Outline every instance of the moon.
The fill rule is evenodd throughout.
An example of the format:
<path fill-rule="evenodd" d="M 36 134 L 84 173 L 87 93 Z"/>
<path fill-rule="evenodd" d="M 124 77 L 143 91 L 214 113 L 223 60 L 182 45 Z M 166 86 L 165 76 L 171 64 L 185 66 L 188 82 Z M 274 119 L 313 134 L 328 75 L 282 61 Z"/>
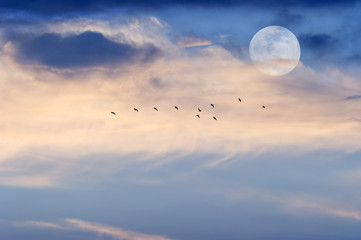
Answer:
<path fill-rule="evenodd" d="M 255 34 L 250 43 L 249 50 L 250 56 L 252 61 L 259 70 L 264 73 L 273 76 L 279 76 L 284 75 L 292 71 L 297 65 L 299 61 L 301 52 L 300 46 L 296 36 L 292 32 L 285 28 L 280 26 L 269 26 L 262 29 Z"/>

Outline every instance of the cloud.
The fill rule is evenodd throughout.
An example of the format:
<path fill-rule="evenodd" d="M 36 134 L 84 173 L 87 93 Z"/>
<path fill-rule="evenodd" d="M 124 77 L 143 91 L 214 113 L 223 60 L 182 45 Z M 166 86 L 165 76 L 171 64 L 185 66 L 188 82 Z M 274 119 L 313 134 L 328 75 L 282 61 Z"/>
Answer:
<path fill-rule="evenodd" d="M 357 210 L 352 210 L 350 206 L 345 207 L 343 206 L 333 206 L 338 204 L 333 203 L 328 199 L 322 198 L 318 198 L 314 196 L 310 196 L 300 193 L 274 192 L 263 190 L 245 189 L 235 192 L 229 193 L 228 197 L 233 200 L 237 201 L 251 198 L 258 201 L 272 202 L 282 207 L 283 210 L 289 213 L 294 214 L 318 214 L 332 216 L 340 218 L 344 218 L 353 220 L 357 221 L 361 221 L 361 212 Z"/>
<path fill-rule="evenodd" d="M 184 46 L 203 46 L 194 48 L 179 47 L 172 37 L 181 35 L 160 19 L 152 17 L 121 17 L 117 20 L 91 16 L 80 18 L 51 20 L 31 27 L 19 24 L 13 32 L 25 36 L 24 43 L 38 44 L 43 36 L 53 38 L 51 53 L 57 48 L 62 49 L 65 40 L 71 43 L 65 52 L 75 51 L 80 37 L 85 34 L 85 40 L 93 39 L 102 46 L 129 47 L 132 53 L 125 69 L 121 57 L 112 61 L 108 60 L 107 67 L 99 59 L 86 59 L 86 69 L 82 70 L 83 56 L 77 56 L 78 67 L 74 68 L 43 60 L 47 53 L 32 51 L 30 57 L 40 55 L 36 64 L 25 64 L 17 58 L 19 52 L 25 57 L 20 45 L 6 35 L 1 35 L 0 78 L 0 185 L 28 187 L 92 187 L 105 182 L 148 184 L 171 184 L 175 181 L 189 180 L 198 173 L 211 172 L 221 169 L 230 162 L 243 162 L 261 154 L 274 158 L 273 154 L 287 156 L 292 164 L 300 160 L 294 156 L 304 156 L 304 152 L 339 152 L 343 154 L 360 150 L 360 122 L 348 119 L 361 119 L 359 107 L 347 100 L 345 96 L 354 97 L 361 89 L 359 75 L 352 74 L 340 66 L 324 64 L 324 70 L 301 64 L 288 75 L 277 78 L 264 75 L 248 62 L 238 58 L 220 45 L 205 46 L 207 40 L 195 37 L 180 44 Z M 360 213 L 355 206 L 336 203 L 330 200 L 287 194 L 278 194 L 274 192 L 255 193 L 252 200 L 264 198 L 292 214 L 316 214 L 360 221 Z M 31 221 L 28 225 L 67 231 L 84 231 L 120 238 L 135 236 L 125 230 L 69 218 L 61 223 Z M 160 51 L 163 57 L 144 65 L 138 63 L 139 51 L 143 52 L 145 46 L 152 46 Z M 164 171 L 171 163 L 178 167 L 161 175 L 156 170 Z M 198 106 L 203 109 L 200 120 L 195 117 Z M 87 48 L 92 57 L 96 55 L 95 49 Z M 106 50 L 102 59 L 112 59 Z M 240 182 L 231 178 L 226 184 Z M 295 187 L 288 179 L 284 185 Z M 303 181 L 310 176 L 308 172 L 302 176 Z M 134 106 L 140 109 L 139 114 L 133 111 Z M 118 115 L 112 116 L 109 111 L 115 111 Z M 210 103 L 214 103 L 216 107 L 211 109 Z M 179 106 L 179 111 L 174 109 L 174 105 Z M 242 98 L 242 103 L 238 102 L 238 97 Z M 334 39 L 332 34 L 324 33 Z M 200 184 L 195 180 L 192 185 Z M 152 110 L 156 106 L 159 112 Z M 318 173 L 311 176 L 316 178 Z"/>
<path fill-rule="evenodd" d="M 89 2 L 82 2 L 81 4 L 97 6 L 98 12 L 89 11 L 72 15 L 64 15 L 59 14 L 43 16 L 39 14 L 25 13 L 12 14 L 2 13 L 3 25 L 9 34 L 20 29 L 26 33 L 33 33 L 34 28 L 38 28 L 39 32 L 38 36 L 42 34 L 59 34 L 63 37 L 67 37 L 71 34 L 76 35 L 89 31 L 101 33 L 107 39 L 115 42 L 141 46 L 145 44 L 151 44 L 160 49 L 171 49 L 175 47 L 179 35 L 189 36 L 191 32 L 214 44 L 222 44 L 236 57 L 248 60 L 248 45 L 252 35 L 263 27 L 274 24 L 285 26 L 298 36 L 307 35 L 307 41 L 313 43 L 323 35 L 328 36 L 331 41 L 327 43 L 329 47 L 314 47 L 315 51 L 310 49 L 304 45 L 302 51 L 302 61 L 307 65 L 315 65 L 324 66 L 330 63 L 344 64 L 357 63 L 360 52 L 358 41 L 360 33 L 357 23 L 359 16 L 359 5 L 355 2 L 327 1 L 291 2 L 286 6 L 283 1 L 277 2 L 282 6 L 282 11 L 263 4 L 263 1 L 256 2 L 256 6 L 251 6 L 254 1 L 233 3 L 232 8 L 226 6 L 223 11 L 218 11 L 210 2 L 205 8 L 187 8 L 187 3 L 183 1 L 175 3 L 165 1 L 161 4 L 149 2 L 150 7 L 157 8 L 150 11 L 141 9 L 142 3 L 137 4 L 140 9 L 128 8 L 126 4 L 118 9 L 111 3 L 100 6 Z M 169 21 L 178 32 L 172 38 L 172 28 L 164 21 Z M 140 18 L 150 12 L 160 18 L 148 17 Z M 219 35 L 229 35 L 228 39 L 219 39 Z M 326 8 L 320 7 L 320 3 L 329 6 Z M 247 19 L 247 24 L 239 25 Z M 223 2 L 218 2 L 218 6 L 222 6 Z M 186 18 L 189 24 L 183 24 Z M 136 15 L 132 14 L 132 10 L 138 13 Z M 320 15 L 324 17 L 320 20 Z"/>
<path fill-rule="evenodd" d="M 22 226 L 41 228 L 50 229 L 55 229 L 67 231 L 80 231 L 94 233 L 101 236 L 104 235 L 110 236 L 116 239 L 123 240 L 136 240 L 140 239 L 145 240 L 170 240 L 170 238 L 165 237 L 158 235 L 153 235 L 140 233 L 122 229 L 123 228 L 113 227 L 102 224 L 89 222 L 77 219 L 65 219 L 60 223 L 45 222 L 37 221 L 28 221 L 17 223 L 15 225 Z"/>
<path fill-rule="evenodd" d="M 117 43 L 105 38 L 101 33 L 95 32 L 87 31 L 75 36 L 62 37 L 58 34 L 43 34 L 34 38 L 19 42 L 17 47 L 18 55 L 18 59 L 23 62 L 37 62 L 51 67 L 62 68 L 73 68 L 99 66 L 111 66 L 127 64 L 137 62 L 143 63 L 154 60 L 160 55 L 160 50 L 150 44 L 139 47 L 124 43 Z"/>
<path fill-rule="evenodd" d="M 3 173 L 1 177 L 0 178 L 0 182 L 3 184 L 1 185 L 14 186 L 28 187 L 35 188 L 42 188 L 46 187 L 59 186 L 59 182 L 55 180 L 54 176 L 51 176 L 51 174 L 34 174 L 34 172 L 33 171 L 29 171 L 24 173 L 14 172 L 12 169 L 8 170 L 0 169 L 0 173 L 1 171 Z"/>
<path fill-rule="evenodd" d="M 195 47 L 208 46 L 212 44 L 209 40 L 197 38 L 196 37 L 182 36 L 179 40 L 177 44 L 181 47 Z"/>
<path fill-rule="evenodd" d="M 24 226 L 40 228 L 52 229 L 65 230 L 70 230 L 70 228 L 65 226 L 60 225 L 56 223 L 47 222 L 35 221 L 26 221 L 24 222 L 16 222 L 15 225 L 20 226 Z"/>
<path fill-rule="evenodd" d="M 109 17 L 107 11 L 106 13 L 84 17 L 71 17 L 67 18 L 51 17 L 44 18 L 31 14 L 13 16 L 8 14 L 4 14 L 0 15 L 4 20 L 4 25 L 0 34 L 0 44 L 4 45 L 12 43 L 24 44 L 30 42 L 30 43 L 42 40 L 41 38 L 47 37 L 51 37 L 52 43 L 57 40 L 74 47 L 74 43 L 78 43 L 83 48 L 89 48 L 88 51 L 96 52 L 97 48 L 90 49 L 92 41 L 108 50 L 110 46 L 115 48 L 115 50 L 121 46 L 136 48 L 141 48 L 144 46 L 153 46 L 158 49 L 167 49 L 175 47 L 168 37 L 169 26 L 163 21 L 152 16 L 135 17 L 131 15 L 120 14 L 120 16 L 115 16 Z M 14 23 L 9 25 L 9 21 Z M 65 45 L 59 47 L 68 47 Z M 46 43 L 43 47 L 47 47 Z"/>
<path fill-rule="evenodd" d="M 342 99 L 344 100 L 354 100 L 361 99 L 361 95 L 352 95 L 354 96 L 349 96 Z"/>
<path fill-rule="evenodd" d="M 316 55 L 320 56 L 320 54 L 325 54 L 329 53 L 328 49 L 331 49 L 336 46 L 337 42 L 332 36 L 325 34 L 301 34 L 298 38 L 303 49 L 313 52 L 315 56 Z"/>
<path fill-rule="evenodd" d="M 294 200 L 287 203 L 290 204 L 292 208 L 293 207 L 297 209 L 306 209 L 313 210 L 319 212 L 323 214 L 329 215 L 341 218 L 346 218 L 361 221 L 361 212 L 356 210 L 352 211 L 353 210 L 349 210 L 334 208 L 330 207 L 322 203 L 318 203 L 299 200 Z"/>
<path fill-rule="evenodd" d="M 359 54 L 354 54 L 350 56 L 349 56 L 347 60 L 348 60 L 349 63 L 360 63 L 361 61 L 361 55 Z"/>
<path fill-rule="evenodd" d="M 277 25 L 286 27 L 295 25 L 300 23 L 303 19 L 302 15 L 298 13 L 291 13 L 290 10 L 282 10 L 276 14 L 275 19 L 274 19 L 272 24 L 269 25 Z"/>
<path fill-rule="evenodd" d="M 113 0 L 96 0 L 78 1 L 76 2 L 68 0 L 63 1 L 55 0 L 50 2 L 45 0 L 38 0 L 35 5 L 32 1 L 22 0 L 5 0 L 0 3 L 0 9 L 13 10 L 22 10 L 35 12 L 45 14 L 51 14 L 64 12 L 85 11 L 99 11 L 99 9 L 119 7 L 128 7 L 150 9 L 183 5 L 188 6 L 219 6 L 226 7 L 248 5 L 262 7 L 278 7 L 302 6 L 312 8 L 322 6 L 339 5 L 352 4 L 356 2 L 356 0 L 321 0 L 317 1 L 307 0 L 303 1 L 283 0 L 279 0 L 271 3 L 265 0 L 259 0 L 255 1 L 249 0 L 226 0 L 224 1 L 210 0 L 134 0 L 136 1 L 128 0 L 119 1 Z"/>
<path fill-rule="evenodd" d="M 133 42 L 143 47 L 147 42 L 160 49 L 165 56 L 147 65 L 129 64 L 124 68 L 121 64 L 112 68 L 92 67 L 98 60 L 91 59 L 86 70 L 76 69 L 50 68 L 46 65 L 67 66 L 65 62 L 52 62 L 44 64 L 28 65 L 16 60 L 17 46 L 9 40 L 3 45 L 0 60 L 0 131 L 0 169 L 1 173 L 0 184 L 32 187 L 73 186 L 75 179 L 82 179 L 90 172 L 97 176 L 112 176 L 116 173 L 132 166 L 143 169 L 153 165 L 158 166 L 167 162 L 180 160 L 179 156 L 216 154 L 207 166 L 217 167 L 229 156 L 246 154 L 252 152 L 281 152 L 288 148 L 294 148 L 296 152 L 301 152 L 329 149 L 350 152 L 361 149 L 359 138 L 360 122 L 347 120 L 361 118 L 357 106 L 341 100 L 346 96 L 353 96 L 356 90 L 361 88 L 358 78 L 333 67 L 321 72 L 303 65 L 298 66 L 291 74 L 279 78 L 275 78 L 262 74 L 252 65 L 236 58 L 221 46 L 215 45 L 190 50 L 172 45 L 165 22 L 132 18 L 128 21 L 116 21 L 111 28 L 102 21 L 84 19 L 78 22 L 73 19 L 49 24 L 44 31 L 52 34 L 45 35 L 37 28 L 34 35 L 49 38 L 54 52 L 60 42 L 69 40 L 69 47 L 63 51 L 75 51 L 75 45 L 83 42 L 78 38 L 94 39 L 105 46 L 124 47 Z M 196 116 L 198 106 L 203 110 L 200 120 Z M 155 29 L 156 33 L 153 40 L 149 29 Z M 82 58 L 80 54 L 73 59 L 79 63 Z M 140 109 L 138 113 L 133 111 L 134 106 Z M 86 47 L 93 55 L 95 50 Z M 217 105 L 214 109 L 210 107 L 210 103 Z M 160 112 L 154 112 L 153 107 L 157 107 Z M 110 111 L 117 112 L 116 116 L 111 115 Z M 179 107 L 179 111 L 174 109 L 175 104 Z M 214 115 L 219 121 L 213 120 Z"/>

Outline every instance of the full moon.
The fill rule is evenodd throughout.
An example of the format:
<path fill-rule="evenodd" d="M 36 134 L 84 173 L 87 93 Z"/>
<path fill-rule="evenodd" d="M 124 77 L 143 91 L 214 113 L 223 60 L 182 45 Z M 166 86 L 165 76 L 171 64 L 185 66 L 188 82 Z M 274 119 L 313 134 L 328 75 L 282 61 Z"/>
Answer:
<path fill-rule="evenodd" d="M 292 32 L 285 28 L 280 26 L 270 26 L 260 30 L 255 34 L 250 43 L 249 50 L 250 55 L 251 59 L 257 68 L 264 73 L 270 75 L 275 76 L 279 76 L 284 75 L 292 71 L 297 65 L 299 61 L 301 52 L 299 43 L 296 36 Z"/>

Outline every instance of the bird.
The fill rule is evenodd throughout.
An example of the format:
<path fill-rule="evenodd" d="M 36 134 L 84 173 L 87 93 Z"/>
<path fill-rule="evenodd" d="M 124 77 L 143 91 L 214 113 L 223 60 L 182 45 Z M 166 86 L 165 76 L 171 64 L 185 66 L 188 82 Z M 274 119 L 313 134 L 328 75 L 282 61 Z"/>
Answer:
<path fill-rule="evenodd" d="M 200 113 L 202 111 L 199 107 L 198 110 Z"/>
<path fill-rule="evenodd" d="M 214 108 L 214 104 L 210 104 L 213 108 Z"/>
<path fill-rule="evenodd" d="M 266 108 L 263 104 L 262 107 L 262 108 Z"/>
<path fill-rule="evenodd" d="M 138 112 L 140 111 L 136 108 L 134 108 L 134 111 Z"/>
<path fill-rule="evenodd" d="M 196 116 L 199 118 L 200 118 L 200 115 L 197 114 Z"/>
<path fill-rule="evenodd" d="M 154 106 L 154 110 L 158 111 L 159 110 L 155 107 Z"/>
<path fill-rule="evenodd" d="M 178 110 L 178 107 L 176 105 L 175 108 L 176 109 Z"/>
<path fill-rule="evenodd" d="M 217 118 L 213 116 L 213 119 L 216 120 L 217 120 Z"/>
<path fill-rule="evenodd" d="M 238 98 L 238 101 L 241 102 L 241 100 L 242 99 Z"/>
<path fill-rule="evenodd" d="M 111 112 L 111 114 L 116 115 L 116 113 L 115 112 Z"/>

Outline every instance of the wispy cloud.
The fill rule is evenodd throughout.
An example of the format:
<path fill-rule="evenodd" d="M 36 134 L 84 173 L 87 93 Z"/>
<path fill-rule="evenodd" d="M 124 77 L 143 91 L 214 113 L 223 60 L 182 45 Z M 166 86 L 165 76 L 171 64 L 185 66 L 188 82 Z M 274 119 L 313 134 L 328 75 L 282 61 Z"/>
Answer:
<path fill-rule="evenodd" d="M 60 225 L 60 224 L 48 222 L 36 221 L 27 221 L 23 222 L 17 222 L 13 224 L 17 226 L 28 227 L 42 228 L 49 229 L 69 230 L 71 230 L 71 228 L 64 226 Z"/>
<path fill-rule="evenodd" d="M 361 95 L 352 95 L 354 96 L 349 96 L 342 99 L 344 100 L 354 100 L 361 99 Z"/>
<path fill-rule="evenodd" d="M 301 209 L 309 210 L 313 210 L 322 214 L 324 214 L 338 217 L 343 218 L 353 219 L 354 220 L 361 221 L 361 212 L 356 210 L 349 210 L 336 208 L 325 205 L 327 204 L 313 202 L 298 200 L 295 199 L 290 201 L 289 200 L 288 204 L 296 209 L 298 209 L 303 210 Z"/>
<path fill-rule="evenodd" d="M 282 207 L 285 212 L 292 214 L 326 215 L 332 216 L 336 217 L 350 219 L 358 221 L 361 221 L 361 212 L 350 207 L 340 206 L 340 204 L 337 204 L 326 198 L 317 198 L 317 196 L 313 196 L 307 195 L 301 193 L 279 192 L 274 192 L 265 190 L 247 189 L 242 189 L 242 190 L 234 192 L 229 193 L 228 197 L 233 200 L 254 199 L 258 201 L 272 202 Z"/>
<path fill-rule="evenodd" d="M 98 235 L 105 235 L 110 236 L 116 239 L 123 240 L 140 240 L 138 239 L 147 240 L 170 240 L 170 238 L 165 237 L 158 235 L 145 234 L 131 231 L 120 228 L 97 223 L 89 222 L 77 219 L 64 219 L 63 221 L 56 223 L 51 222 L 33 221 L 18 222 L 16 225 L 21 226 L 34 227 L 38 228 L 53 229 L 68 231 L 78 231 L 89 232 L 94 233 Z"/>
<path fill-rule="evenodd" d="M 56 180 L 56 179 L 51 173 L 45 174 L 37 174 L 31 171 L 30 169 L 25 173 L 14 172 L 12 169 L 8 170 L 0 169 L 0 173 L 2 173 L 2 176 L 0 176 L 0 181 L 3 185 L 12 186 L 33 187 L 39 188 L 56 186 L 60 187 L 60 182 Z"/>
<path fill-rule="evenodd" d="M 212 44 L 211 41 L 204 39 L 193 37 L 187 36 L 183 36 L 178 40 L 177 44 L 181 47 L 195 47 L 208 46 Z"/>

